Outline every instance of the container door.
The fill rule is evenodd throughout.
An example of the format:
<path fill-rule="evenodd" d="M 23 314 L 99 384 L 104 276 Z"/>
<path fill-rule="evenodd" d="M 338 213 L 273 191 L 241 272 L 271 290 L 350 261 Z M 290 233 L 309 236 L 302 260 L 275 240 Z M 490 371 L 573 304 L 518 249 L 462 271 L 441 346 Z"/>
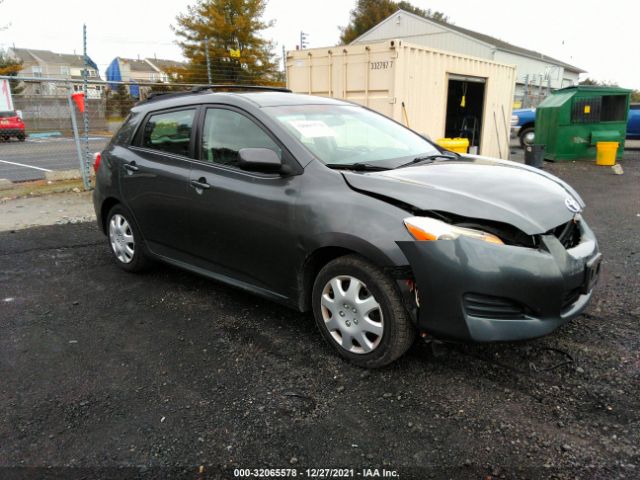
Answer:
<path fill-rule="evenodd" d="M 445 129 L 445 138 L 465 138 L 469 140 L 469 153 L 479 153 L 481 145 L 482 120 L 484 115 L 486 82 L 486 78 L 455 75 L 449 75 Z M 501 131 L 500 136 L 505 134 Z"/>

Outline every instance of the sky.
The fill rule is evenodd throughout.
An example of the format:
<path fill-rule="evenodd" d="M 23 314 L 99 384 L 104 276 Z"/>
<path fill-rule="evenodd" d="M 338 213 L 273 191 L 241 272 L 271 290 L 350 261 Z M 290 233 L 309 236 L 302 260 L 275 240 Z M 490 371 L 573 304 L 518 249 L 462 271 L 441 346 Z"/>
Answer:
<path fill-rule="evenodd" d="M 606 3 L 598 0 L 543 0 L 524 2 L 485 0 L 481 3 L 470 0 L 413 0 L 414 5 L 444 12 L 457 25 L 496 37 L 513 44 L 543 53 L 586 70 L 589 77 L 604 81 L 615 82 L 624 87 L 640 89 L 640 66 L 637 55 L 638 35 L 637 23 L 640 16 L 640 2 L 633 0 L 610 0 Z M 77 0 L 5 0 L 0 5 L 0 27 L 6 26 L 0 33 L 0 48 L 17 47 L 52 50 L 63 53 L 82 53 L 82 24 L 87 23 L 89 54 L 103 72 L 114 57 L 149 57 L 181 59 L 181 51 L 175 43 L 175 34 L 171 29 L 177 15 L 184 12 L 196 0 L 179 0 L 152 2 L 136 0 L 110 0 L 101 4 Z M 264 20 L 276 20 L 275 25 L 263 34 L 277 44 L 276 52 L 279 56 L 283 45 L 288 49 L 296 49 L 301 29 L 308 33 L 310 47 L 335 46 L 339 40 L 339 26 L 347 25 L 355 0 L 269 0 Z"/>

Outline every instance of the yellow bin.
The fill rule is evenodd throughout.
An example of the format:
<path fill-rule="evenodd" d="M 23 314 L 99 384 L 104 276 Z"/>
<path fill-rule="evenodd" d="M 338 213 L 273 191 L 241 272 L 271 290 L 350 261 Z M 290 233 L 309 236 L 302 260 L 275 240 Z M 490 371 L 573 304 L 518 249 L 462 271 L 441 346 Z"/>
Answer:
<path fill-rule="evenodd" d="M 596 165 L 607 166 L 612 166 L 616 164 L 616 155 L 619 144 L 618 142 L 597 142 L 596 147 L 597 152 L 596 161 Z"/>
<path fill-rule="evenodd" d="M 465 138 L 441 138 L 436 141 L 437 144 L 446 149 L 454 152 L 463 154 L 467 153 L 469 145 L 469 140 Z"/>

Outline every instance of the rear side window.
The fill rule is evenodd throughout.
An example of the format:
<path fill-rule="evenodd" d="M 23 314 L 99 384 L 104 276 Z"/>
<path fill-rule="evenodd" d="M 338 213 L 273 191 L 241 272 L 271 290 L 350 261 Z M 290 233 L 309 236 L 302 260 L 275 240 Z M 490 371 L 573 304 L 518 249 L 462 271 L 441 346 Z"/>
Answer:
<path fill-rule="evenodd" d="M 122 125 L 114 137 L 114 143 L 121 145 L 130 143 L 132 139 L 134 133 L 138 125 L 141 116 L 141 112 L 131 112 Z"/>
<path fill-rule="evenodd" d="M 150 116 L 144 127 L 142 142 L 143 147 L 168 153 L 185 156 L 189 156 L 190 150 L 190 141 L 195 113 L 195 109 L 193 109 L 154 114 Z"/>
<path fill-rule="evenodd" d="M 244 115 L 230 110 L 222 109 L 208 109 L 205 118 L 202 145 L 202 160 L 215 163 L 233 166 L 238 166 L 238 151 L 243 148 L 265 148 L 273 150 L 281 157 L 281 150 L 268 134 L 255 123 Z"/>

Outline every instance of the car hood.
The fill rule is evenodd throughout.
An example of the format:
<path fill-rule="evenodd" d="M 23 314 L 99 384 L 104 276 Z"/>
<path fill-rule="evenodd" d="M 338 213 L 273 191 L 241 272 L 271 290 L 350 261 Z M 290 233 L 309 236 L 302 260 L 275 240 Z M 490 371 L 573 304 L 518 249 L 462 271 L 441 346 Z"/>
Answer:
<path fill-rule="evenodd" d="M 578 194 L 566 183 L 554 176 L 540 170 L 513 162 L 476 156 L 465 156 L 458 159 L 438 161 L 425 165 L 378 172 L 361 173 L 348 171 L 343 172 L 345 180 L 354 190 L 402 202 L 420 210 L 441 211 L 470 218 L 490 220 L 510 224 L 530 235 L 544 233 L 572 219 L 577 212 L 570 210 L 566 203 L 575 205 L 574 199 L 582 210 L 585 206 Z"/>

